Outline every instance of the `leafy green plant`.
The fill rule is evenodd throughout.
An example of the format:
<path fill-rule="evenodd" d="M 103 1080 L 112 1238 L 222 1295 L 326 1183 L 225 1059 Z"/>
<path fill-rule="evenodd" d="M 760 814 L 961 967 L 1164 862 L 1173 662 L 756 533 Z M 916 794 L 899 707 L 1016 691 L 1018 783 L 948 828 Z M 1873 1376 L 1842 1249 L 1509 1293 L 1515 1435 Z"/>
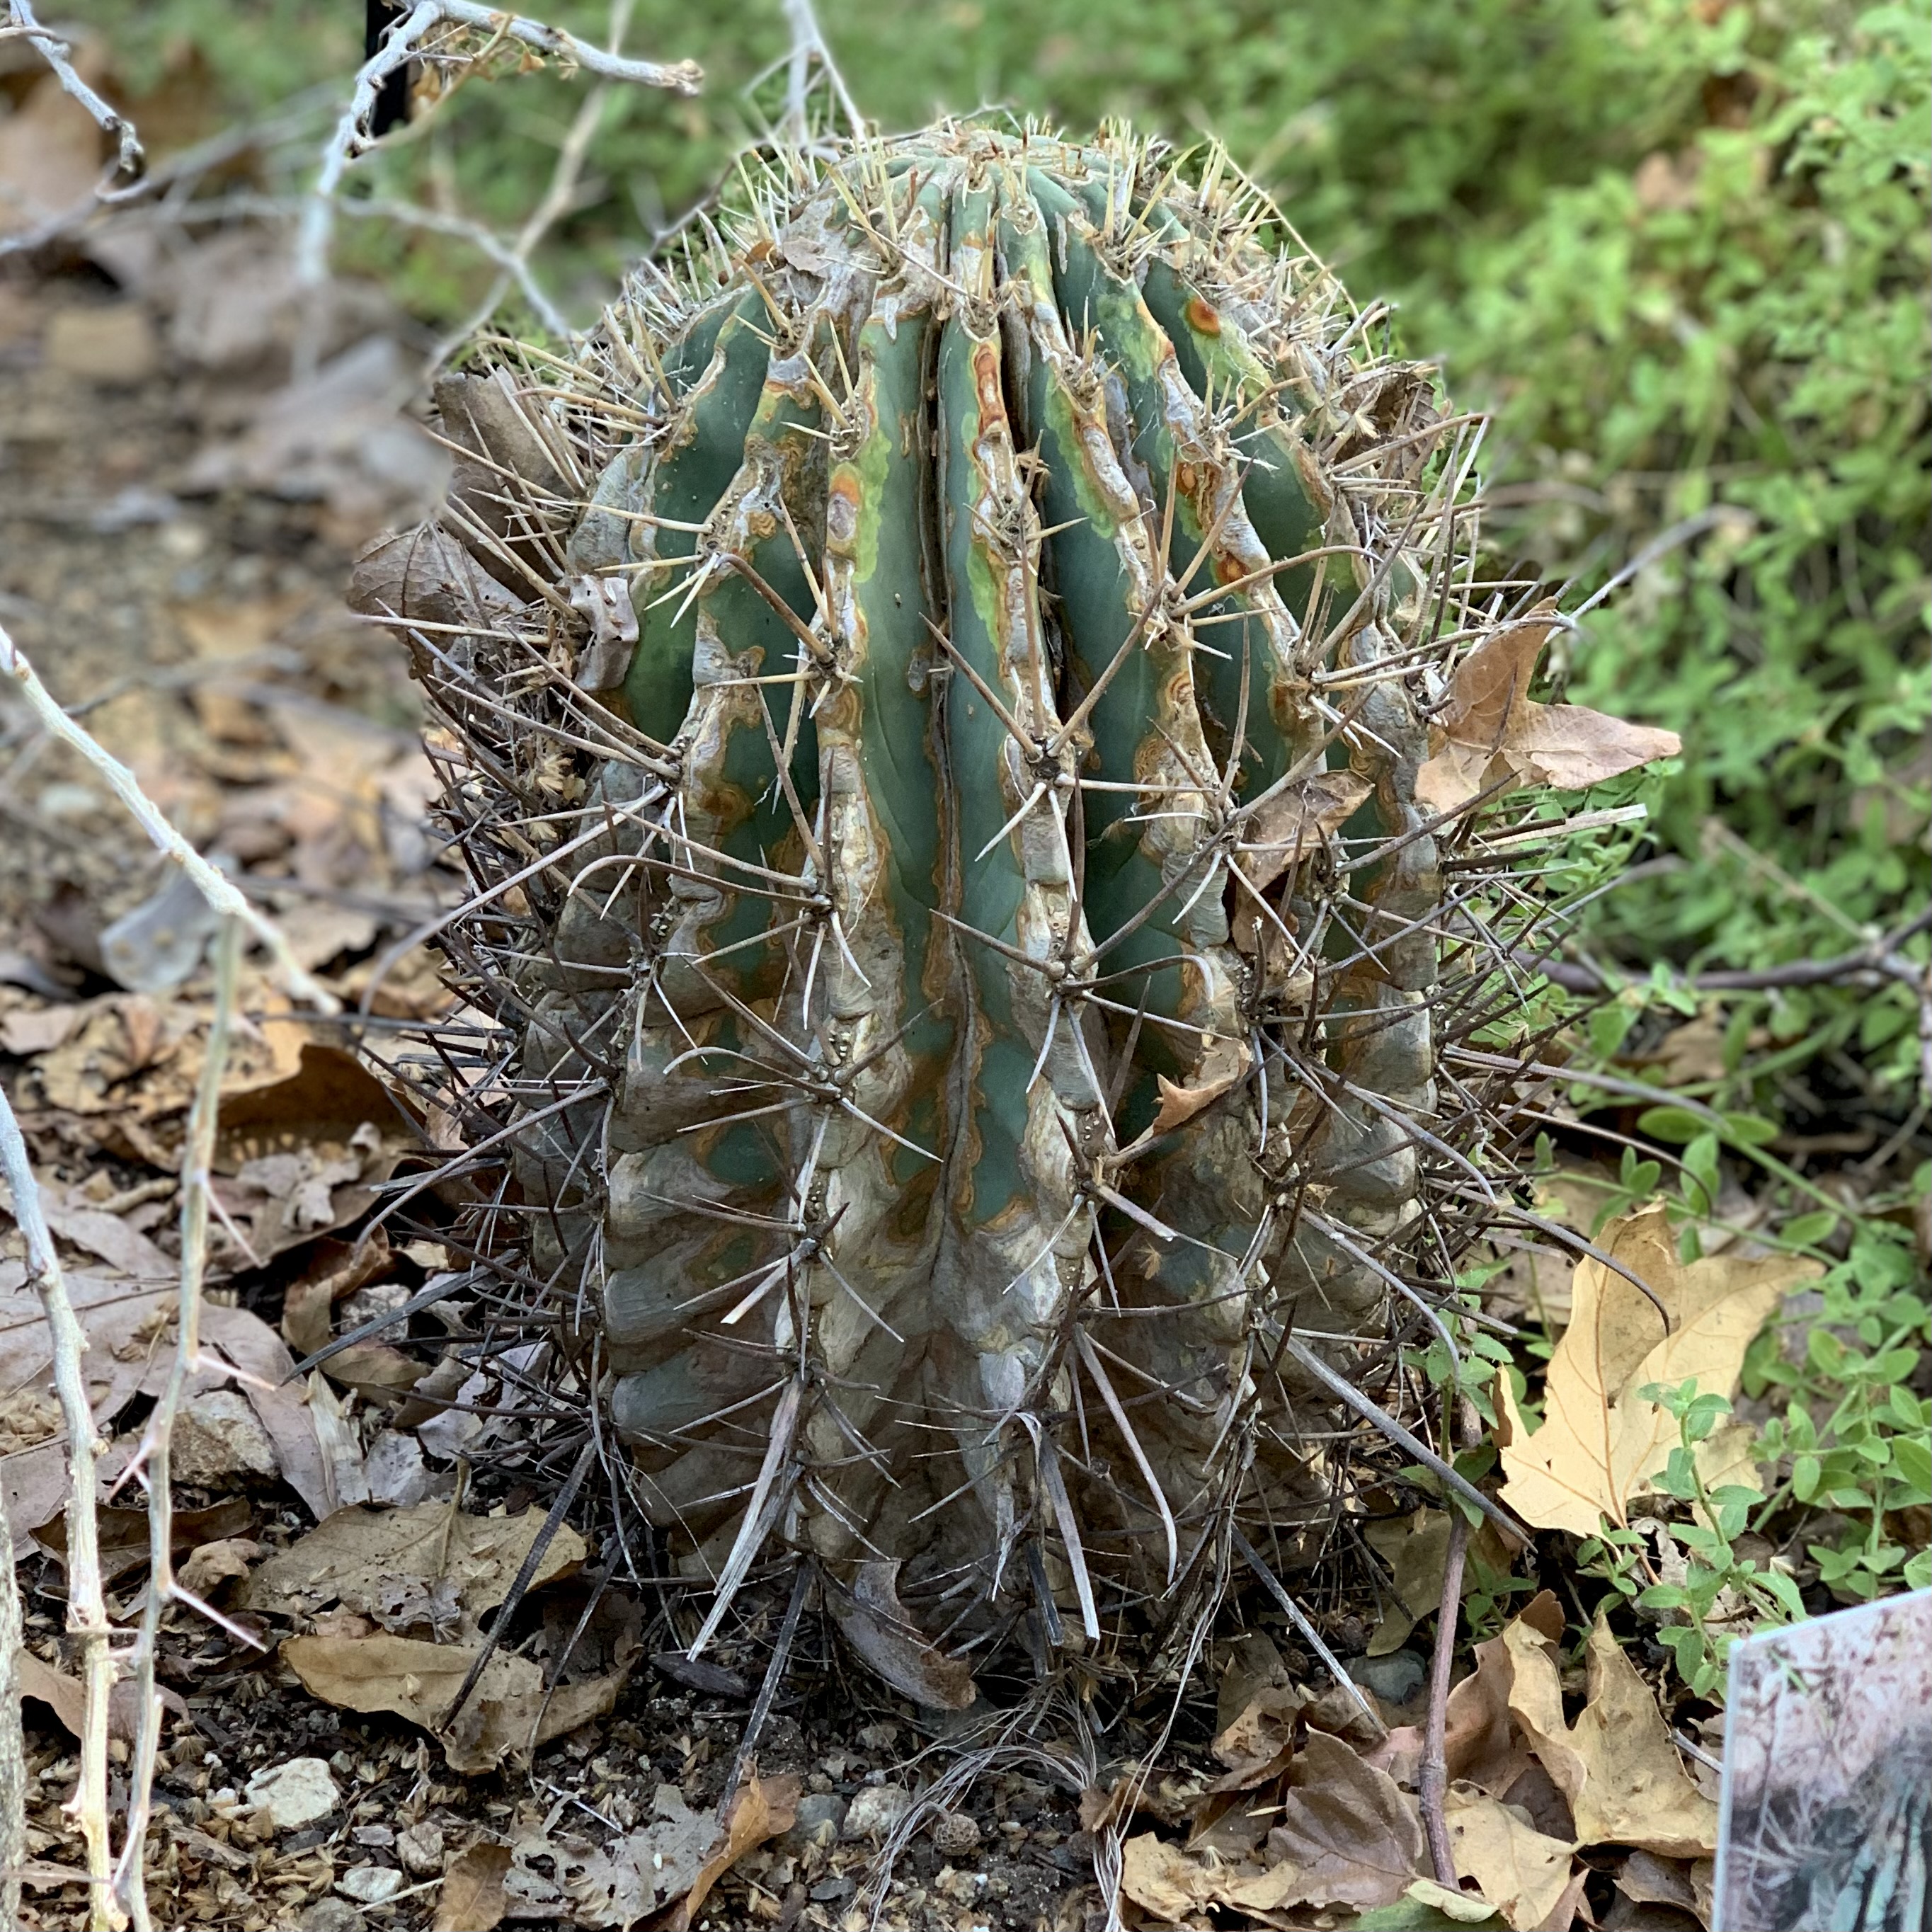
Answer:
<path fill-rule="evenodd" d="M 1799 1620 L 1807 1613 L 1797 1584 L 1787 1571 L 1739 1552 L 1736 1545 L 1763 1498 L 1759 1490 L 1737 1484 L 1708 1486 L 1695 1453 L 1730 1412 L 1731 1404 L 1716 1394 L 1699 1394 L 1694 1378 L 1678 1385 L 1647 1384 L 1640 1393 L 1665 1408 L 1677 1423 L 1679 1439 L 1658 1484 L 1659 1493 L 1686 1506 L 1692 1520 L 1670 1524 L 1668 1535 L 1684 1554 L 1682 1579 L 1658 1580 L 1641 1532 L 1606 1524 L 1602 1534 L 1580 1546 L 1579 1562 L 1640 1609 L 1662 1618 L 1658 1633 L 1688 1686 L 1696 1696 L 1708 1696 L 1721 1684 L 1730 1646 L 1752 1624 Z"/>
<path fill-rule="evenodd" d="M 1755 1512 L 1757 1527 L 1792 1518 L 1796 1534 L 1816 1524 L 1804 1545 L 1822 1582 L 1840 1600 L 1863 1600 L 1892 1588 L 1932 1585 L 1932 1555 L 1920 1532 L 1916 1552 L 1909 1546 L 1902 1513 L 1932 1507 L 1932 1405 L 1910 1386 L 1932 1333 L 1932 1312 L 1904 1229 L 1868 1220 L 1858 1225 L 1848 1256 L 1820 1282 L 1820 1306 L 1808 1316 L 1803 1351 L 1795 1361 L 1785 1353 L 1780 1330 L 1768 1330 L 1747 1356 L 1744 1388 L 1751 1396 L 1784 1396 L 1785 1410 L 1763 1426 L 1761 1454 L 1782 1472 L 1776 1489 Z"/>

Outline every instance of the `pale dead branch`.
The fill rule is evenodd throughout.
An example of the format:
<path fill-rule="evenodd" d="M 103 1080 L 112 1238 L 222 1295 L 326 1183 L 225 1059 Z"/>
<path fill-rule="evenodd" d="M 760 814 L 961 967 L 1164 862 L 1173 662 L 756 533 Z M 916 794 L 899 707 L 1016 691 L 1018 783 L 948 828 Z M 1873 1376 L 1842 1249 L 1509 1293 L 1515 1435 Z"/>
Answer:
<path fill-rule="evenodd" d="M 818 24 L 812 0 L 784 0 L 784 12 L 792 41 L 787 58 L 787 92 L 784 130 L 788 139 L 802 142 L 808 135 L 807 106 L 813 68 L 816 66 L 832 93 L 839 110 L 855 136 L 863 133 L 865 123 L 832 58 Z"/>
<path fill-rule="evenodd" d="M 17 1662 L 23 1640 L 23 1621 L 13 1556 L 11 1526 L 0 1520 L 0 1924 L 17 1924 L 20 1900 L 20 1867 L 25 1855 L 27 1789 Z"/>
<path fill-rule="evenodd" d="M 166 1384 L 152 1414 L 130 1473 L 139 1473 L 148 1494 L 151 1582 L 130 1665 L 136 1687 L 136 1726 L 125 1832 L 115 1880 L 115 1896 L 128 1906 L 136 1932 L 151 1932 L 143 1858 L 162 1726 L 163 1708 L 154 1683 L 161 1618 L 170 1604 L 188 1600 L 198 1610 L 206 1607 L 188 1598 L 176 1581 L 172 1561 L 171 1448 L 173 1429 L 183 1396 L 199 1364 L 200 1322 L 207 1258 L 212 1162 L 221 1082 L 227 1058 L 239 962 L 239 927 L 232 919 L 224 920 L 216 944 L 214 997 L 206 1050 L 190 1117 L 180 1177 L 181 1258 L 176 1348 Z"/>
<path fill-rule="evenodd" d="M 146 157 L 134 124 L 110 106 L 75 70 L 68 43 L 38 22 L 30 0 L 7 0 L 7 24 L 0 25 L 0 40 L 23 38 L 40 55 L 62 89 L 79 104 L 117 144 L 117 158 L 94 191 L 97 200 L 112 200 L 137 185 L 145 170 Z M 116 177 L 123 178 L 117 188 Z"/>
<path fill-rule="evenodd" d="M 307 204 L 297 250 L 298 271 L 303 281 L 317 286 L 326 279 L 337 196 L 350 166 L 374 144 L 371 126 L 382 82 L 425 53 L 424 42 L 440 27 L 479 32 L 488 37 L 481 47 L 467 55 L 454 46 L 442 52 L 446 59 L 468 64 L 508 41 L 610 80 L 693 95 L 702 81 L 701 70 L 692 62 L 668 64 L 630 58 L 596 46 L 541 21 L 498 11 L 470 0 L 421 0 L 389 32 L 380 50 L 356 73 L 350 100 L 324 148 L 322 164 Z"/>
<path fill-rule="evenodd" d="M 119 1664 L 112 1649 L 98 1554 L 96 1463 L 100 1448 L 82 1360 L 88 1345 L 69 1298 L 26 1146 L 9 1102 L 0 1091 L 0 1166 L 11 1191 L 14 1219 L 26 1244 L 28 1279 L 40 1297 L 50 1332 L 53 1376 L 69 1450 L 70 1480 L 67 1513 L 68 1628 L 80 1651 L 83 1696 L 78 1783 L 68 1805 L 85 1840 L 91 1888 L 89 1925 L 97 1932 L 116 1932 L 127 1922 L 112 1898 L 107 1790 L 109 1702 Z"/>

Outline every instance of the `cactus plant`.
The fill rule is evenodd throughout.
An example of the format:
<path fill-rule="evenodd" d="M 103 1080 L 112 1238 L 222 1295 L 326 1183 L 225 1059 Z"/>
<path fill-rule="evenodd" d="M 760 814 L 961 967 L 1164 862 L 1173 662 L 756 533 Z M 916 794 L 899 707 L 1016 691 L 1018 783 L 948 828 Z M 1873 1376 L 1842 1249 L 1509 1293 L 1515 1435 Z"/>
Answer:
<path fill-rule="evenodd" d="M 1036 1647 L 1179 1628 L 1225 1573 L 1231 1525 L 1288 1539 L 1328 1507 L 1337 1404 L 1373 1343 L 1430 1318 L 1508 1137 L 1476 1060 L 1444 1090 L 1444 1044 L 1491 1013 L 1514 902 L 1484 891 L 1508 863 L 1469 830 L 1522 775 L 1490 761 L 1550 620 L 1511 627 L 1472 580 L 1472 423 L 1441 408 L 1428 370 L 1376 355 L 1373 325 L 1218 152 L 1184 157 L 1114 128 L 1091 142 L 950 122 L 913 136 L 782 153 L 668 265 L 645 264 L 597 329 L 562 352 L 489 341 L 436 398 L 458 468 L 440 519 L 364 556 L 356 599 L 406 634 L 442 718 L 451 810 L 478 890 L 443 940 L 467 998 L 495 1012 L 514 1056 L 484 1070 L 515 1159 L 478 1241 L 516 1252 L 514 1276 L 625 1449 L 615 1478 L 713 1594 L 701 1644 L 756 1565 L 809 1561 L 840 1627 L 886 1677 L 932 1703 L 969 1701 L 971 1660 L 1016 1630 Z M 1491 717 L 1496 742 L 1430 736 L 1446 698 L 1451 718 Z M 1456 668 L 1508 664 L 1500 712 Z"/>

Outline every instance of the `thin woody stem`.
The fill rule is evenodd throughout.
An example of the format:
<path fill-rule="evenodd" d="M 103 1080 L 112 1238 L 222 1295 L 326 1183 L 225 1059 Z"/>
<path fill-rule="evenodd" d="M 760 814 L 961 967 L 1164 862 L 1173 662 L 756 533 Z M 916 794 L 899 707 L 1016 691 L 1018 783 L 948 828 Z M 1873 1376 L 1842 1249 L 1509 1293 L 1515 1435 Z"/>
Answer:
<path fill-rule="evenodd" d="M 126 1832 L 116 1880 L 117 1894 L 128 1904 L 136 1932 L 148 1932 L 151 1922 L 146 1892 L 143 1855 L 161 1727 L 162 1707 L 155 1691 L 154 1670 L 161 1618 L 168 1604 L 178 1597 L 172 1562 L 171 1447 L 173 1424 L 199 1355 L 200 1325 L 208 1239 L 211 1172 L 221 1082 L 228 1055 L 239 964 L 239 928 L 233 920 L 225 921 L 217 940 L 214 1006 L 200 1080 L 190 1115 L 180 1178 L 182 1257 L 176 1316 L 177 1340 L 166 1384 L 148 1422 L 139 1461 L 144 1464 L 150 1526 L 150 1587 L 132 1660 L 136 1717 Z"/>
<path fill-rule="evenodd" d="M 67 1510 L 68 1629 L 81 1652 L 83 1694 L 78 1782 L 67 1808 L 75 1817 L 86 1844 L 90 1888 L 89 1925 L 93 1932 L 118 1932 L 127 1920 L 112 1895 L 107 1794 L 107 1727 L 110 1696 L 118 1670 L 106 1608 L 98 1553 L 96 1466 L 100 1447 L 82 1361 L 88 1345 L 68 1294 L 26 1146 L 10 1103 L 0 1091 L 0 1165 L 11 1190 L 14 1219 L 26 1245 L 28 1279 L 39 1295 L 51 1335 L 53 1376 L 68 1446 L 70 1480 Z"/>

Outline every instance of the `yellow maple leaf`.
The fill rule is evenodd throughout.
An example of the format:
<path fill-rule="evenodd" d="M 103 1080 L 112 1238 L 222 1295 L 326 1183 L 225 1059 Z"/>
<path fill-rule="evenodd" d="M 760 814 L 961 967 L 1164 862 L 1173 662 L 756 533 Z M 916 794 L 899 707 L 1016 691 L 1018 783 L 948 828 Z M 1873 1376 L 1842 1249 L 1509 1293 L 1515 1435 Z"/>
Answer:
<path fill-rule="evenodd" d="M 1498 1378 L 1504 1502 L 1537 1527 L 1595 1535 L 1605 1517 L 1623 1526 L 1630 1499 L 1649 1492 L 1679 1440 L 1677 1423 L 1665 1408 L 1637 1393 L 1649 1384 L 1678 1384 L 1694 1378 L 1700 1393 L 1735 1396 L 1745 1350 L 1786 1293 L 1818 1272 L 1816 1263 L 1782 1256 L 1752 1260 L 1725 1255 L 1681 1263 L 1663 1205 L 1611 1223 L 1598 1245 L 1646 1282 L 1658 1299 L 1654 1304 L 1626 1278 L 1592 1257 L 1580 1260 L 1573 1275 L 1571 1321 L 1548 1364 L 1544 1426 L 1530 1435 L 1506 1376 Z M 1720 1427 L 1696 1452 L 1707 1483 L 1749 1481 L 1748 1432 L 1735 1424 Z"/>

